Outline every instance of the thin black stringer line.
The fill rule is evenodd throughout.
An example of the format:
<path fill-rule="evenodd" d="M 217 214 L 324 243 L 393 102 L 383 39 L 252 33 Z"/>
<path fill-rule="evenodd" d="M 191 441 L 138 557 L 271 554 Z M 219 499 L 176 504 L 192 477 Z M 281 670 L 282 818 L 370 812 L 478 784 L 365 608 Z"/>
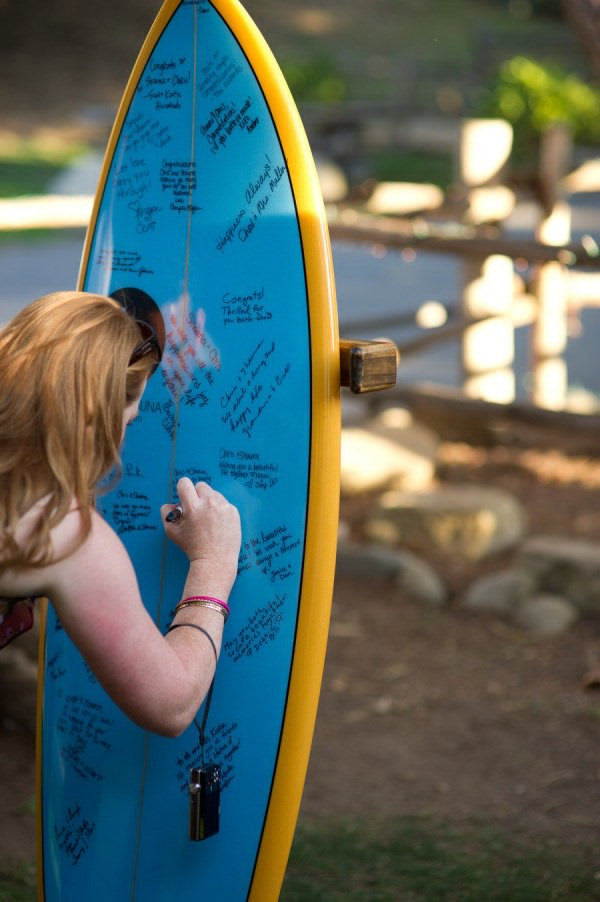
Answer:
<path fill-rule="evenodd" d="M 146 780 L 148 766 L 150 734 L 146 733 L 144 744 L 144 760 L 140 791 L 131 893 L 131 900 L 134 902 L 137 882 Z M 193 3 L 193 83 L 190 161 L 194 161 L 195 145 L 196 104 L 197 84 L 198 19 L 197 6 Z M 192 204 L 188 203 L 188 210 L 183 289 L 184 304 L 182 310 L 182 320 L 184 325 L 187 313 L 191 232 Z M 181 388 L 178 383 L 175 398 L 175 406 L 168 486 L 169 498 L 172 489 L 175 466 L 176 444 Z M 165 535 L 163 539 L 159 585 L 159 599 L 156 617 L 157 626 L 160 622 L 164 595 L 168 540 Z M 152 48 L 152 53 L 172 20 L 168 20 Z M 193 180 L 190 176 L 189 196 L 191 201 Z M 174 11 L 173 16 L 180 9 L 179 4 Z M 152 54 L 148 58 L 148 62 Z"/>

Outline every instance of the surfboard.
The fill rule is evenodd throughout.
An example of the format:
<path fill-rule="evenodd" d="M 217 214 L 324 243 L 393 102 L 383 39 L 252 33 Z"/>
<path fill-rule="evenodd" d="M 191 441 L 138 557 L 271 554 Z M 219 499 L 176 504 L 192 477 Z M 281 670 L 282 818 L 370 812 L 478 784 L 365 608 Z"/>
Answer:
<path fill-rule="evenodd" d="M 206 759 L 221 765 L 222 787 L 219 831 L 200 843 L 188 838 L 189 771 L 200 762 L 198 731 L 193 724 L 178 740 L 148 734 L 131 723 L 110 700 L 67 637 L 49 604 L 44 625 L 38 763 L 39 898 L 51 902 L 141 900 L 277 900 L 293 837 L 311 745 L 327 641 L 338 521 L 340 412 L 337 316 L 330 248 L 318 180 L 302 124 L 278 66 L 255 25 L 236 0 L 167 0 L 159 11 L 132 72 L 110 138 L 83 254 L 79 285 L 90 292 L 144 294 L 164 325 L 165 349 L 160 368 L 150 381 L 136 421 L 129 429 L 123 455 L 123 476 L 115 489 L 101 499 L 101 510 L 125 542 L 137 571 L 142 595 L 160 630 L 166 631 L 188 570 L 184 556 L 164 536 L 158 505 L 176 499 L 174 486 L 182 474 L 211 483 L 239 507 L 242 519 L 242 550 L 207 725 Z"/>

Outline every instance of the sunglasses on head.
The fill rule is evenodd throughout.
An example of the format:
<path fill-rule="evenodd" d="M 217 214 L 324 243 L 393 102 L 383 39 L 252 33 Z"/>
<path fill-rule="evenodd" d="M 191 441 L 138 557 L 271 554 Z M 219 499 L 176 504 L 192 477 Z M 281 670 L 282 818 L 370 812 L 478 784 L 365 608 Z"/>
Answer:
<path fill-rule="evenodd" d="M 135 320 L 140 333 L 142 340 L 134 349 L 129 360 L 129 366 L 133 365 L 138 361 L 151 354 L 155 356 L 156 362 L 151 372 L 155 371 L 162 358 L 162 350 L 155 331 L 151 324 L 143 320 Z"/>

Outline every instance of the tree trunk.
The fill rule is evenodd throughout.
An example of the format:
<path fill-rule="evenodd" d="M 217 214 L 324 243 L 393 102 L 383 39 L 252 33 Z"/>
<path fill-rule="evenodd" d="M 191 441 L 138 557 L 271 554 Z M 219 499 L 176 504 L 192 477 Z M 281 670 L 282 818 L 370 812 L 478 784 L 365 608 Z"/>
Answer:
<path fill-rule="evenodd" d="M 576 32 L 596 78 L 600 78 L 600 0 L 562 0 L 567 19 Z"/>

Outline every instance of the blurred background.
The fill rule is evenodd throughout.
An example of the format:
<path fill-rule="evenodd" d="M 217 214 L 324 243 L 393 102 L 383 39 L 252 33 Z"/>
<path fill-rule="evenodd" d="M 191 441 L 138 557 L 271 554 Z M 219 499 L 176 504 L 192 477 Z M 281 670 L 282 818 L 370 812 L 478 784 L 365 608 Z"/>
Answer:
<path fill-rule="evenodd" d="M 600 96 L 598 92 L 598 9 L 594 0 L 379 0 L 315 4 L 248 0 L 247 8 L 270 44 L 299 106 L 319 166 L 332 229 L 342 331 L 393 337 L 403 352 L 400 382 L 432 381 L 493 400 L 528 399 L 545 406 L 594 410 L 600 381 L 592 356 L 597 330 L 596 285 L 590 274 L 596 262 Z M 85 9 L 68 0 L 45 4 L 0 0 L 0 198 L 49 193 L 92 195 L 102 152 L 128 74 L 156 10 L 147 0 L 128 0 Z M 479 304 L 468 295 L 485 261 L 499 246 L 485 244 L 474 265 L 474 239 L 507 236 L 567 246 L 576 241 L 575 256 L 561 255 L 569 268 L 558 315 L 551 300 L 540 304 L 563 336 L 549 348 L 539 310 L 531 309 L 545 289 L 535 285 L 542 261 L 533 247 L 506 245 L 504 300 Z M 0 299 L 6 314 L 39 288 L 22 280 L 22 251 L 5 247 L 13 234 L 7 206 L 0 215 L 5 283 Z M 466 320 L 498 313 L 491 344 L 500 346 L 483 375 L 467 350 Z M 78 235 L 59 252 L 64 268 L 54 263 L 54 280 L 71 280 Z M 395 253 L 389 253 L 390 237 L 365 241 L 358 226 L 388 225 L 395 222 Z M 465 122 L 493 119 L 507 123 L 507 132 L 466 130 Z M 84 221 L 86 209 L 73 202 L 72 227 Z M 387 218 L 381 223 L 352 219 L 352 212 Z M 31 240 L 36 221 L 25 223 Z M 40 281 L 46 280 L 41 248 Z M 553 356 L 544 369 L 534 363 Z M 66 165 L 75 170 L 62 179 Z"/>

